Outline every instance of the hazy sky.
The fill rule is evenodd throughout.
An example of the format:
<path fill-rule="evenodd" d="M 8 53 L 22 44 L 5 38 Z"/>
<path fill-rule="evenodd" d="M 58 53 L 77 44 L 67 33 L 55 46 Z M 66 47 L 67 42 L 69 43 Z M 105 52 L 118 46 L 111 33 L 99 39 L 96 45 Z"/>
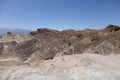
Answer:
<path fill-rule="evenodd" d="M 62 30 L 65 29 L 79 29 L 92 28 L 97 29 L 102 28 L 109 24 L 111 24 L 120 25 L 120 0 L 0 0 L 0 28 L 18 28 L 34 30 L 38 28 L 48 27 L 47 28 Z"/>

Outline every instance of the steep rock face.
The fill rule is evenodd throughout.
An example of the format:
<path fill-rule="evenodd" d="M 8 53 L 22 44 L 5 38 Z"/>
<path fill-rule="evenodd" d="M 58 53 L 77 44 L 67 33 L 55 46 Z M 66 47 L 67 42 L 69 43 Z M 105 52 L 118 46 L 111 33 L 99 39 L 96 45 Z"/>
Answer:
<path fill-rule="evenodd" d="M 97 30 L 88 29 L 79 31 L 71 30 L 73 29 L 68 30 L 60 31 L 48 29 L 47 28 L 37 29 L 37 31 L 31 32 L 30 33 L 28 37 L 29 39 L 19 42 L 18 42 L 14 45 L 6 45 L 8 46 L 7 52 L 8 50 L 9 54 L 14 54 L 19 57 L 23 60 L 28 60 L 28 62 L 31 57 L 34 61 L 37 56 L 37 59 L 51 59 L 56 56 L 68 55 L 73 54 L 81 54 L 86 52 L 89 53 L 103 54 L 105 55 L 113 53 L 115 54 L 120 53 L 120 26 L 108 25 L 105 29 Z M 1 50 L 1 54 L 5 54 L 4 51 Z M 0 48 L 2 49 L 3 47 L 1 46 Z"/>

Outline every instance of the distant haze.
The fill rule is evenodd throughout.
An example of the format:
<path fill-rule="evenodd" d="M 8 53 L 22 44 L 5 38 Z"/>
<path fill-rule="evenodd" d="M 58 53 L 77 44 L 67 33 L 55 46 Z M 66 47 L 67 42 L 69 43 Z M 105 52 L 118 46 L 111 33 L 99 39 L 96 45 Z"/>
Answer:
<path fill-rule="evenodd" d="M 31 31 L 30 30 L 20 29 L 7 29 L 1 28 L 0 31 L 0 36 L 2 36 L 6 35 L 8 31 L 13 33 L 16 34 L 27 34 Z"/>

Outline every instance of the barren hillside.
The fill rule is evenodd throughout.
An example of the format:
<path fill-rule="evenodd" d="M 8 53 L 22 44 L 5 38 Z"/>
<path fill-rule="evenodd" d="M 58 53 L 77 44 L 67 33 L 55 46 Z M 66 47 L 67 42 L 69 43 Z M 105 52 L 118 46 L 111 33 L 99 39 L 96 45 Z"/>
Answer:
<path fill-rule="evenodd" d="M 120 27 L 118 26 L 113 25 L 109 25 L 104 28 L 105 29 L 97 30 L 90 29 L 80 30 L 76 31 L 71 29 L 62 31 L 48 29 L 46 28 L 37 29 L 37 31 L 30 32 L 28 35 L 12 34 L 10 31 L 7 35 L 0 38 L 0 80 L 120 80 L 120 68 L 119 70 L 120 64 Z"/>
<path fill-rule="evenodd" d="M 34 57 L 40 59 L 45 59 L 43 60 L 50 59 L 51 59 L 56 56 L 67 55 L 75 54 L 90 53 L 101 54 L 105 55 L 112 54 L 119 54 L 120 52 L 120 27 L 118 26 L 113 25 L 109 25 L 105 28 L 100 30 L 94 30 L 90 29 L 82 30 L 74 31 L 76 30 L 68 30 L 60 31 L 48 29 L 46 28 L 36 30 L 38 31 L 31 32 L 27 35 L 19 35 L 9 34 L 6 36 L 2 38 L 0 38 L 1 43 L 0 48 L 1 48 L 0 51 L 1 56 L 6 56 L 10 55 L 11 57 L 14 56 L 15 56 L 23 60 L 24 61 L 32 57 L 32 58 Z"/>

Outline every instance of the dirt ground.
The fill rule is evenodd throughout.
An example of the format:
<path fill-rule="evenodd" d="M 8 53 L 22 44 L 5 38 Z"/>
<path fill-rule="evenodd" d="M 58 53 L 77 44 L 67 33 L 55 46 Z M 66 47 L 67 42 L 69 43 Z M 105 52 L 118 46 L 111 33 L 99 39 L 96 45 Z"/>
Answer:
<path fill-rule="evenodd" d="M 51 60 L 47 60 L 37 61 L 30 63 L 30 65 L 15 65 L 11 66 L 1 65 L 0 68 L 0 80 L 120 80 L 120 56 L 119 54 L 103 55 L 94 54 L 90 54 L 84 53 L 86 54 L 76 54 L 64 56 L 56 57 L 55 58 Z M 6 60 L 1 60 L 0 62 L 3 61 L 5 61 Z"/>

